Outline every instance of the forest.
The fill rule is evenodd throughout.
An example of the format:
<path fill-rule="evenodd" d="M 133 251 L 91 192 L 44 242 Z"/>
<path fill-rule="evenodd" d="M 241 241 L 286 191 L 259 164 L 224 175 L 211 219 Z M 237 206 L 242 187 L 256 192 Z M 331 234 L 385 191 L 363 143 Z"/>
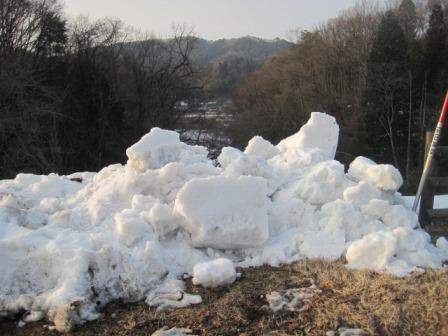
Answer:
<path fill-rule="evenodd" d="M 311 31 L 302 31 L 296 44 L 286 52 L 265 62 L 261 69 L 248 77 L 236 90 L 235 99 L 237 115 L 233 130 L 235 141 L 241 145 L 254 134 L 261 134 L 268 139 L 275 142 L 294 132 L 306 121 L 311 110 L 328 111 L 336 117 L 341 128 L 338 159 L 348 164 L 358 155 L 364 155 L 382 163 L 393 163 L 405 177 L 405 190 L 414 190 L 422 169 L 425 146 L 425 132 L 435 128 L 436 121 L 448 84 L 448 1 L 419 1 L 405 0 L 394 2 L 385 9 L 372 1 L 361 1 L 354 7 Z"/>
<path fill-rule="evenodd" d="M 359 154 L 372 157 L 377 163 L 393 163 L 405 177 L 407 191 L 414 188 L 423 163 L 425 133 L 434 127 L 437 114 L 448 84 L 448 1 L 402 0 L 381 7 L 377 2 L 365 0 L 336 17 L 310 30 L 301 30 L 291 48 L 278 47 L 278 54 L 263 61 L 239 57 L 204 67 L 194 61 L 196 47 L 204 42 L 185 26 L 174 27 L 172 38 L 164 39 L 130 29 L 118 19 L 91 20 L 85 16 L 67 20 L 60 2 L 56 0 L 0 0 L 0 177 L 10 178 L 21 172 L 66 174 L 77 171 L 96 171 L 111 163 L 124 162 L 126 148 L 154 127 L 183 130 L 186 126 L 184 116 L 193 110 L 199 98 L 232 98 L 234 104 L 225 111 L 231 115 L 231 123 L 214 125 L 228 136 L 231 145 L 243 148 L 251 137 L 258 134 L 274 143 L 298 130 L 313 111 L 325 111 L 335 116 L 341 128 L 338 159 L 346 164 Z M 188 102 L 189 109 L 177 108 L 180 101 Z M 203 122 L 204 129 L 212 126 Z"/>

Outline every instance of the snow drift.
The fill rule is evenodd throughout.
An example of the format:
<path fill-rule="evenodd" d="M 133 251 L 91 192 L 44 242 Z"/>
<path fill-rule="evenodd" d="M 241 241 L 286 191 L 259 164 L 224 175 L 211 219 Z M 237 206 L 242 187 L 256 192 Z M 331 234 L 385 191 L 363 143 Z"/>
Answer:
<path fill-rule="evenodd" d="M 397 191 L 403 182 L 400 173 L 391 165 L 378 165 L 364 157 L 356 158 L 346 174 L 343 165 L 334 160 L 339 129 L 334 118 L 322 113 L 313 113 L 308 123 L 297 133 L 275 146 L 260 137 L 252 139 L 244 152 L 234 148 L 224 148 L 218 159 L 219 167 L 208 160 L 206 148 L 182 144 L 177 133 L 156 128 L 127 150 L 129 160 L 126 165 L 112 165 L 96 173 L 81 173 L 68 176 L 40 176 L 20 174 L 13 180 L 0 180 L 0 317 L 26 311 L 28 321 L 47 317 L 54 322 L 58 330 L 66 330 L 78 323 L 97 318 L 98 309 L 112 300 L 120 299 L 134 301 L 145 299 L 148 304 L 161 309 L 184 306 L 201 302 L 201 298 L 184 292 L 183 275 L 194 275 L 194 282 L 208 286 L 228 284 L 235 280 L 234 266 L 278 265 L 308 257 L 334 260 L 346 255 L 348 267 L 366 269 L 403 276 L 427 267 L 440 268 L 448 256 L 448 241 L 441 237 L 435 246 L 431 244 L 429 235 L 420 229 L 416 215 L 410 211 Z"/>

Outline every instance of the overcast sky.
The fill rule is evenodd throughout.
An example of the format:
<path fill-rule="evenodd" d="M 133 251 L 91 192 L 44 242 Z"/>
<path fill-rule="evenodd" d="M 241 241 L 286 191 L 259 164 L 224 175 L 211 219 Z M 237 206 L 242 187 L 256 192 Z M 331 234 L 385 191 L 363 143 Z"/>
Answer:
<path fill-rule="evenodd" d="M 329 18 L 336 16 L 342 10 L 348 8 L 355 4 L 357 0 L 65 0 L 65 11 L 70 16 L 77 16 L 81 14 L 87 14 L 90 18 L 113 17 L 121 18 L 127 24 L 153 33 L 164 38 L 169 35 L 173 24 L 186 24 L 193 27 L 197 35 L 209 39 L 214 39 L 236 37 L 251 35 L 264 38 L 287 38 L 290 31 L 298 28 L 309 29 Z"/>

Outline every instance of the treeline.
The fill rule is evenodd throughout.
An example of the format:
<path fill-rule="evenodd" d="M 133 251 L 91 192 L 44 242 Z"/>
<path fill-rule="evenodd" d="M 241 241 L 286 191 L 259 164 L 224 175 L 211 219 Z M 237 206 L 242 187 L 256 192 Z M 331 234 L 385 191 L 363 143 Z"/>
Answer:
<path fill-rule="evenodd" d="M 348 164 L 356 155 L 366 155 L 377 161 L 395 164 L 406 178 L 406 190 L 414 188 L 423 164 L 425 131 L 434 127 L 436 116 L 448 84 L 448 0 L 397 0 L 385 10 L 374 1 L 363 0 L 353 8 L 311 31 L 303 31 L 292 48 L 266 61 L 261 67 L 251 59 L 239 55 L 218 61 L 200 70 L 195 65 L 195 43 L 204 43 L 182 27 L 175 29 L 171 39 L 163 40 L 129 31 L 119 20 L 91 21 L 83 17 L 67 22 L 58 0 L 0 0 L 0 178 L 12 177 L 19 172 L 64 174 L 76 171 L 96 171 L 109 164 L 125 161 L 125 149 L 154 126 L 173 129 L 194 130 L 192 137 L 212 139 L 214 134 L 221 136 L 224 128 L 235 145 L 242 148 L 253 135 L 260 134 L 274 143 L 298 130 L 308 118 L 311 111 L 328 111 L 338 119 L 341 131 L 338 159 Z M 219 120 L 210 127 L 207 116 L 201 116 L 197 104 L 206 101 L 212 92 L 213 98 L 230 96 L 233 92 L 234 101 L 233 122 Z M 189 110 L 179 105 L 180 101 L 188 101 Z M 182 117 L 191 114 L 188 123 Z"/>
<path fill-rule="evenodd" d="M 191 97 L 197 89 L 196 74 L 190 58 L 195 38 L 182 27 L 175 29 L 171 39 L 165 40 L 139 35 L 124 29 L 124 25 L 118 20 L 106 20 L 92 21 L 82 17 L 70 23 L 66 20 L 57 0 L 0 0 L 0 178 L 12 177 L 19 172 L 42 173 L 68 173 L 76 171 L 97 170 L 110 163 L 123 162 L 126 148 L 154 126 L 175 128 L 183 111 L 174 108 L 176 102 Z"/>
<path fill-rule="evenodd" d="M 208 92 L 211 97 L 228 98 L 232 96 L 234 90 L 240 83 L 244 79 L 251 74 L 261 66 L 261 60 L 259 63 L 253 59 L 244 57 L 234 57 L 216 62 L 208 66 L 206 69 L 204 81 L 204 88 L 206 92 Z"/>
<path fill-rule="evenodd" d="M 377 161 L 396 165 L 406 178 L 407 190 L 413 189 L 422 166 L 425 132 L 433 127 L 448 85 L 448 1 L 422 1 L 402 0 L 386 9 L 382 8 L 374 1 L 362 1 L 354 7 L 312 31 L 303 31 L 294 47 L 267 62 L 241 84 L 235 93 L 236 113 L 232 132 L 236 145 L 243 146 L 251 136 L 259 133 L 274 143 L 296 131 L 307 119 L 311 111 L 329 111 L 336 117 L 341 127 L 341 132 L 338 159 L 348 163 L 357 155 L 366 155 Z"/>
<path fill-rule="evenodd" d="M 193 53 L 193 59 L 202 69 L 202 75 L 204 86 L 204 91 L 210 98 L 215 99 L 231 98 L 233 92 L 242 80 L 259 68 L 265 60 L 290 48 L 293 44 L 285 40 L 278 39 L 270 40 L 265 40 L 249 36 L 237 38 L 209 41 L 198 38 L 196 42 L 195 49 Z"/>

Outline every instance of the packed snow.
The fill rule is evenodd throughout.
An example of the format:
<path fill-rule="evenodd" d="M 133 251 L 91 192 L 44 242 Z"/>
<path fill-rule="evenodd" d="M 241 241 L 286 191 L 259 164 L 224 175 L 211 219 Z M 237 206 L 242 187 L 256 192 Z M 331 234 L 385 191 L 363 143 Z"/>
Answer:
<path fill-rule="evenodd" d="M 212 288 L 225 285 L 231 284 L 237 279 L 237 274 L 234 265 L 231 260 L 223 258 L 219 258 L 208 262 L 199 263 L 194 266 L 193 273 L 193 277 L 192 281 L 194 285 L 201 285 L 205 287 L 210 287 Z"/>
<path fill-rule="evenodd" d="M 201 296 L 187 294 L 183 277 L 191 276 L 197 285 L 214 287 L 235 281 L 235 266 L 244 267 L 266 264 L 275 266 L 307 258 L 322 258 L 333 260 L 345 256 L 349 267 L 405 276 L 428 267 L 441 268 L 448 255 L 448 241 L 442 237 L 432 246 L 429 235 L 420 229 L 417 218 L 397 191 L 403 182 L 400 173 L 391 165 L 379 165 L 363 157 L 355 159 L 347 173 L 342 164 L 334 160 L 338 139 L 339 128 L 334 118 L 324 113 L 312 113 L 310 120 L 298 133 L 282 141 L 276 146 L 258 136 L 252 139 L 244 152 L 234 148 L 224 148 L 216 164 L 207 158 L 207 148 L 181 143 L 178 133 L 155 128 L 127 150 L 128 160 L 126 165 L 111 165 L 96 173 L 79 173 L 68 176 L 19 174 L 15 179 L 0 182 L 0 317 L 27 311 L 27 320 L 36 320 L 46 317 L 54 322 L 58 331 L 70 330 L 74 325 L 97 318 L 99 309 L 112 300 L 138 301 L 145 300 L 149 306 L 164 309 L 181 307 L 202 302 Z"/>

